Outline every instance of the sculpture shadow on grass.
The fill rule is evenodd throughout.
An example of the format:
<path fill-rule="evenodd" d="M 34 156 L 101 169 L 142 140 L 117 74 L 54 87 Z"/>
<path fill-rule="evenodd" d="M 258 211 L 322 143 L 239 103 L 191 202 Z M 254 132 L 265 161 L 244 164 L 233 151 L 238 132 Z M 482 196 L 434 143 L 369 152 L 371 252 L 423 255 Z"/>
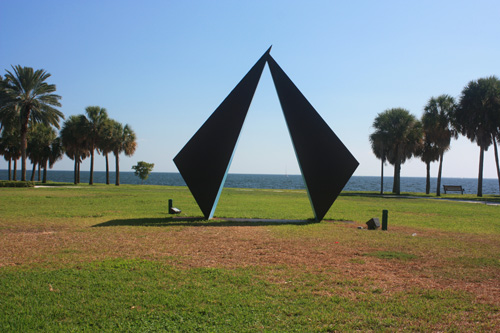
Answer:
<path fill-rule="evenodd" d="M 163 227 L 190 226 L 188 227 L 217 227 L 240 226 L 260 226 L 283 225 L 302 225 L 316 223 L 318 222 L 312 219 L 306 220 L 273 220 L 237 219 L 206 220 L 204 217 L 188 217 L 184 218 L 174 217 L 168 217 L 164 218 L 148 218 L 126 219 L 116 219 L 91 226 L 94 227 L 103 227 L 126 226 L 140 226 Z"/>

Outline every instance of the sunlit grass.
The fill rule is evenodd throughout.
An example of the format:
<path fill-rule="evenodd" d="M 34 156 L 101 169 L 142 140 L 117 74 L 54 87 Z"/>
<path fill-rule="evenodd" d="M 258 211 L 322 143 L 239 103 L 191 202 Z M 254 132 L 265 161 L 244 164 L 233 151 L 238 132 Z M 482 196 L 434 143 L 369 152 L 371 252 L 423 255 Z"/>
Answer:
<path fill-rule="evenodd" d="M 470 294 L 462 291 L 442 291 L 414 288 L 408 291 L 391 293 L 366 281 L 354 281 L 325 274 L 302 273 L 287 269 L 272 272 L 257 268 L 231 270 L 216 268 L 177 269 L 159 262 L 131 260 L 113 260 L 96 262 L 59 269 L 3 270 L 0 276 L 2 303 L 0 326 L 3 331 L 41 330 L 45 331 L 78 329 L 83 330 L 95 330 L 234 331 L 276 330 L 281 331 L 382 330 L 386 329 L 447 330 L 459 330 L 469 327 L 491 329 L 493 324 L 485 321 L 498 308 L 483 304 L 474 304 Z M 269 281 L 269 273 L 273 279 L 283 279 L 282 284 Z"/>
<path fill-rule="evenodd" d="M 0 331 L 69 331 L 73 330 L 178 331 L 317 331 L 417 330 L 432 331 L 497 330 L 500 324 L 500 299 L 494 295 L 500 274 L 500 206 L 436 200 L 420 195 L 409 198 L 380 197 L 374 193 L 345 193 L 339 197 L 321 223 L 291 224 L 260 222 L 238 222 L 230 219 L 249 218 L 291 220 L 311 220 L 312 212 L 305 191 L 224 189 L 215 216 L 229 219 L 206 221 L 186 187 L 144 186 L 69 185 L 63 187 L 37 188 L 1 188 L 0 194 Z M 389 231 L 359 229 L 372 217 L 381 217 L 383 208 L 389 210 Z M 168 215 L 168 199 L 183 211 L 177 216 Z"/>

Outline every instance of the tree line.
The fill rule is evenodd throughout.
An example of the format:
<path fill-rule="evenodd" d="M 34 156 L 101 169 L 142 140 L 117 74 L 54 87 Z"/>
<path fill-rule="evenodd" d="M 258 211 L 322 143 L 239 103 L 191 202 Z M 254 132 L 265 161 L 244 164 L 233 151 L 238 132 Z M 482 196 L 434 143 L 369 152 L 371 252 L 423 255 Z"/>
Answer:
<path fill-rule="evenodd" d="M 383 168 L 386 161 L 394 166 L 394 179 L 392 192 L 400 195 L 400 177 L 401 165 L 408 159 L 412 157 L 419 157 L 426 165 L 426 194 L 430 193 L 430 164 L 439 160 L 436 195 L 440 196 L 442 169 L 444 153 L 450 149 L 451 139 L 462 135 L 478 145 L 480 149 L 477 196 L 482 197 L 484 154 L 492 144 L 494 148 L 496 167 L 500 189 L 500 171 L 497 142 L 500 142 L 500 81 L 495 75 L 471 81 L 464 87 L 458 101 L 446 94 L 430 98 L 425 107 L 420 121 L 405 108 L 392 108 L 378 114 L 372 125 L 375 130 L 369 137 L 373 153 L 381 162 L 381 189 L 379 193 L 383 194 Z"/>
<path fill-rule="evenodd" d="M 42 69 L 36 70 L 30 67 L 17 66 L 12 66 L 12 71 L 7 70 L 4 77 L 0 76 L 0 153 L 8 163 L 8 180 L 17 180 L 17 161 L 21 158 L 21 181 L 26 181 L 26 160 L 30 159 L 33 166 L 31 180 L 35 179 L 36 169 L 38 165 L 38 181 L 43 168 L 43 183 L 47 181 L 47 167 L 51 168 L 65 154 L 74 161 L 74 183 L 78 184 L 80 180 L 80 165 L 84 159 L 90 157 L 90 175 L 89 184 L 93 185 L 94 158 L 95 152 L 104 155 L 106 163 L 106 183 L 109 184 L 109 171 L 108 154 L 113 153 L 115 157 L 116 185 L 120 185 L 119 166 L 119 155 L 123 153 L 128 156 L 133 155 L 137 146 L 135 133 L 128 124 L 124 125 L 108 117 L 106 109 L 98 106 L 90 106 L 85 109 L 85 114 L 73 115 L 63 122 L 62 129 L 58 123 L 66 118 L 59 109 L 61 96 L 55 94 L 56 86 L 46 82 L 51 75 Z M 60 129 L 59 136 L 56 132 Z"/>

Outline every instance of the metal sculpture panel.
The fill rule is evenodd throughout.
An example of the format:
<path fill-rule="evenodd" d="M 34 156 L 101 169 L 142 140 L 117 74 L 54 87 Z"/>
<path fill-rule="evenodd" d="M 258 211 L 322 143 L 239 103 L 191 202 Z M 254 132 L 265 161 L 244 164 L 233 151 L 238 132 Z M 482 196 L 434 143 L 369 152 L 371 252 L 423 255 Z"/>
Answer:
<path fill-rule="evenodd" d="M 228 172 L 241 129 L 266 62 L 268 63 L 304 180 L 316 221 L 321 221 L 359 164 L 335 134 L 270 55 L 270 47 L 246 75 L 189 141 L 173 160 L 204 215 L 208 219 L 212 218 Z"/>
<path fill-rule="evenodd" d="M 270 48 L 256 63 L 239 83 L 175 157 L 174 162 L 204 215 L 206 219 L 212 218 L 230 166 L 236 144 L 248 110 L 267 59 Z"/>
<path fill-rule="evenodd" d="M 352 175 L 359 164 L 353 156 L 276 62 L 269 54 L 268 63 L 292 141 L 316 220 L 321 221 Z"/>

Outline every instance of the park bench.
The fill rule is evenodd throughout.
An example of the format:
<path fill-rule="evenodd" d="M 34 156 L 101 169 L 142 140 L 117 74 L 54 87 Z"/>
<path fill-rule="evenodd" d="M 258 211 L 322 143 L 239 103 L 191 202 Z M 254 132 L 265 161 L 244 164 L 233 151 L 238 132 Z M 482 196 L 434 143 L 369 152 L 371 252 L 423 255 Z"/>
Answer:
<path fill-rule="evenodd" d="M 443 185 L 444 192 L 446 195 L 447 191 L 460 191 L 462 195 L 465 191 L 461 185 Z"/>

